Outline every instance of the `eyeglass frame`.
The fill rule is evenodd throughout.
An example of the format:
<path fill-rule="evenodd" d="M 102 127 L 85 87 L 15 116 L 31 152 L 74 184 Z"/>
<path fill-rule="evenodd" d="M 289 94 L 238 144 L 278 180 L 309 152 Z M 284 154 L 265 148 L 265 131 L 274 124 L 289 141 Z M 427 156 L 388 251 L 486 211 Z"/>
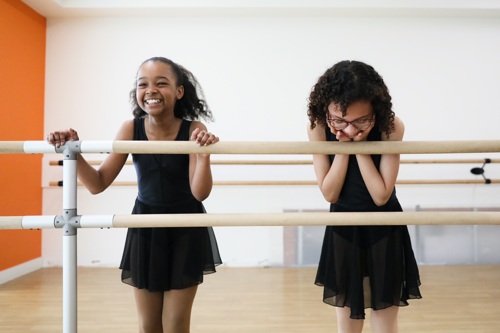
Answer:
<path fill-rule="evenodd" d="M 356 130 L 360 131 L 368 129 L 373 123 L 375 119 L 375 113 L 372 112 L 371 115 L 364 116 L 359 118 L 352 121 L 347 121 L 343 119 L 336 119 L 343 122 L 347 125 L 346 126 L 342 128 L 338 128 L 332 124 L 332 123 L 334 119 L 330 113 L 326 111 L 326 120 L 327 124 L 334 128 L 336 130 L 341 131 L 346 129 L 349 125 L 353 126 Z M 360 128 L 356 124 L 356 122 L 360 120 L 369 120 L 366 127 L 362 128 Z M 369 117 L 372 117 L 369 119 L 365 119 Z"/>

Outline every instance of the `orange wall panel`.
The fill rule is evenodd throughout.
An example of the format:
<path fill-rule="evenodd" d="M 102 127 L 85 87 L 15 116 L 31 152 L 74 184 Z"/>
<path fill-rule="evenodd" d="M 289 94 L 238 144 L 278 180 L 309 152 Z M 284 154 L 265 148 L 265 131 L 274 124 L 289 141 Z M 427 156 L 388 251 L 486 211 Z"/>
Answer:
<path fill-rule="evenodd" d="M 0 141 L 42 140 L 43 135 L 45 66 L 46 19 L 19 0 L 0 0 L 0 70 L 1 74 L 0 87 Z M 0 216 L 40 215 L 42 210 L 41 165 L 42 155 L 26 155 L 22 154 L 12 155 L 0 154 Z M 0 271 L 41 256 L 41 231 L 21 230 L 0 230 Z"/>

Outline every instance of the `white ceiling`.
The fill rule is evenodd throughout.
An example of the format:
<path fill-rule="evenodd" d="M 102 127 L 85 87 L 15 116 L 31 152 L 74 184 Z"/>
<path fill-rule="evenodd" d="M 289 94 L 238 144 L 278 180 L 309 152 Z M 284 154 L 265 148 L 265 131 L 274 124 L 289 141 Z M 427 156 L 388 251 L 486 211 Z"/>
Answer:
<path fill-rule="evenodd" d="M 92 16 L 96 17 L 119 16 L 166 16 L 189 15 L 311 15 L 354 15 L 369 16 L 373 15 L 404 16 L 431 16 L 500 17 L 500 0 L 338 0 L 21 0 L 26 4 L 42 15 L 48 18 L 61 17 L 77 17 Z"/>

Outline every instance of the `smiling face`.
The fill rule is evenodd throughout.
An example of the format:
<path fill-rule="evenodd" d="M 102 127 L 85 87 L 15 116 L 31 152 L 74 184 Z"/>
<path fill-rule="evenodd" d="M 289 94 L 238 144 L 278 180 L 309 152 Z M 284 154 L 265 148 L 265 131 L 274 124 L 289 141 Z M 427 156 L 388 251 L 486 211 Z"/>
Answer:
<path fill-rule="evenodd" d="M 160 61 L 148 61 L 140 67 L 137 75 L 136 96 L 138 105 L 147 113 L 152 116 L 158 115 L 165 111 L 174 113 L 173 112 L 176 101 L 182 98 L 184 91 L 184 86 L 177 86 L 177 78 L 172 70 L 171 66 Z"/>
<path fill-rule="evenodd" d="M 327 123 L 332 133 L 336 135 L 339 141 L 365 141 L 375 122 L 374 119 L 373 108 L 370 102 L 364 101 L 359 101 L 351 104 L 347 109 L 347 114 L 343 117 L 341 111 L 336 104 L 332 103 L 328 106 Z"/>

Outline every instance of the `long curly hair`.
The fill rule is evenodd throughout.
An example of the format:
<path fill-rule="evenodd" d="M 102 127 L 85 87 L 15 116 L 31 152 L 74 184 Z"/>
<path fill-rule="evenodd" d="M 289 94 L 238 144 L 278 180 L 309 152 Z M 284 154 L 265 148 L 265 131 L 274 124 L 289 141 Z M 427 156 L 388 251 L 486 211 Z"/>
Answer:
<path fill-rule="evenodd" d="M 360 101 L 366 101 L 371 103 L 375 117 L 375 126 L 388 137 L 394 130 L 394 120 L 395 114 L 392 109 L 391 97 L 387 88 L 381 76 L 377 73 L 373 67 L 362 62 L 345 60 L 337 63 L 326 71 L 318 80 L 312 89 L 308 101 L 308 114 L 311 130 L 317 125 L 326 126 L 326 115 L 328 111 L 328 106 L 332 103 L 336 104 L 344 117 L 347 113 L 347 109 L 352 103 Z"/>
<path fill-rule="evenodd" d="M 141 66 L 148 62 L 162 62 L 170 66 L 176 78 L 176 85 L 184 87 L 184 96 L 176 102 L 174 108 L 174 116 L 181 119 L 196 120 L 202 118 L 208 121 L 213 121 L 213 115 L 205 99 L 203 91 L 196 78 L 192 73 L 180 65 L 165 57 L 153 57 L 144 61 Z M 134 88 L 130 91 L 129 95 L 133 116 L 136 118 L 141 118 L 148 114 L 137 104 L 136 82 L 134 82 Z"/>

